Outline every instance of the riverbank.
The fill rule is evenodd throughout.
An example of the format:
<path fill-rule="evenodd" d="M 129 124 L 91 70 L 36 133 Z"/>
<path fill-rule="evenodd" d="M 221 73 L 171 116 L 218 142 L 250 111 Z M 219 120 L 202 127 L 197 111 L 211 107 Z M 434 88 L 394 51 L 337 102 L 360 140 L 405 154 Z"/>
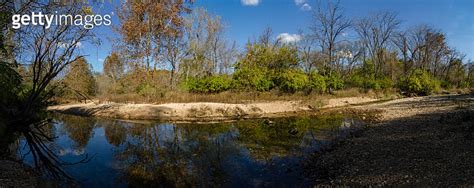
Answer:
<path fill-rule="evenodd" d="M 39 185 L 40 181 L 39 175 L 31 168 L 21 163 L 9 160 L 0 160 L 0 187 L 35 187 Z"/>
<path fill-rule="evenodd" d="M 211 103 L 206 102 L 192 103 L 173 103 L 154 105 L 156 104 L 133 104 L 113 103 L 97 104 L 92 102 L 84 104 L 72 104 L 53 106 L 48 107 L 48 110 L 61 113 L 75 115 L 101 117 L 119 119 L 142 120 L 156 120 L 179 121 L 219 121 L 234 120 L 252 118 L 285 117 L 302 112 L 320 109 L 331 108 L 375 102 L 379 100 L 374 98 L 366 97 L 348 97 L 344 98 L 337 98 L 311 102 L 293 101 L 282 101 L 262 102 L 243 104 Z"/>
<path fill-rule="evenodd" d="M 371 125 L 349 138 L 337 143 L 327 151 L 312 155 L 307 163 L 308 172 L 314 177 L 314 181 L 323 185 L 366 186 L 373 185 L 378 186 L 397 185 L 420 186 L 474 186 L 474 95 L 449 95 L 447 96 L 438 96 L 420 97 L 400 99 L 387 102 L 354 107 L 350 110 L 380 110 L 378 122 Z"/>

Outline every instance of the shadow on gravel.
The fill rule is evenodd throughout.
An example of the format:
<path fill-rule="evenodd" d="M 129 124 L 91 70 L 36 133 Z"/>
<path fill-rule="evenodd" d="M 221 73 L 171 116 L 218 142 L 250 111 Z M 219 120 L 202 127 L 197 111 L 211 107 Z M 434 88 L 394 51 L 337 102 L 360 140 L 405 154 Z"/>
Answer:
<path fill-rule="evenodd" d="M 402 107 L 408 105 L 431 107 L 437 106 L 448 101 L 453 102 L 459 106 L 453 111 L 413 116 L 380 123 L 369 127 L 352 137 L 338 143 L 331 149 L 311 156 L 305 163 L 306 173 L 313 178 L 316 184 L 325 185 L 408 185 L 459 186 L 474 185 L 474 112 L 472 104 L 472 96 L 465 95 L 461 96 L 435 96 L 429 100 L 413 103 L 400 103 L 394 105 Z"/>
<path fill-rule="evenodd" d="M 465 94 L 463 95 L 450 95 L 436 96 L 432 96 L 424 97 L 422 100 L 413 102 L 413 101 L 400 102 L 391 104 L 390 106 L 395 107 L 409 107 L 426 108 L 431 107 L 446 106 L 446 104 L 452 103 L 456 104 L 460 107 L 465 107 L 470 104 L 474 102 L 474 95 Z"/>

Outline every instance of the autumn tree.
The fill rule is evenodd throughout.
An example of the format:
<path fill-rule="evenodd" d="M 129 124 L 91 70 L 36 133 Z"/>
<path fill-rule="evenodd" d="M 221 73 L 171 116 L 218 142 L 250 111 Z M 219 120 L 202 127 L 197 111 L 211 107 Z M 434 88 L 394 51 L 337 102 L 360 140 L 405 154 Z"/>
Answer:
<path fill-rule="evenodd" d="M 118 15 L 121 24 L 118 30 L 122 37 L 124 43 L 127 47 L 126 50 L 130 58 L 136 59 L 145 70 L 150 71 L 153 63 L 153 70 L 155 70 L 158 63 L 162 60 L 163 52 L 163 44 L 165 39 L 170 36 L 179 36 L 182 31 L 182 28 L 184 23 L 183 14 L 190 12 L 188 5 L 192 0 L 157 1 L 147 0 L 131 0 L 129 1 L 124 1 L 121 6 Z"/>
<path fill-rule="evenodd" d="M 95 95 L 96 89 L 96 84 L 94 76 L 92 72 L 91 67 L 84 58 L 79 58 L 78 60 L 74 61 L 67 73 L 63 81 L 71 95 L 74 95 L 80 99 L 88 99 L 88 96 L 92 96 Z"/>
<path fill-rule="evenodd" d="M 116 52 L 112 52 L 105 60 L 103 66 L 103 70 L 105 75 L 106 75 L 114 81 L 114 82 L 121 78 L 125 73 L 125 65 L 124 63 Z"/>
<path fill-rule="evenodd" d="M 474 86 L 474 62 L 470 60 L 469 60 L 467 64 L 466 65 L 467 72 L 466 81 L 467 86 L 473 88 Z"/>

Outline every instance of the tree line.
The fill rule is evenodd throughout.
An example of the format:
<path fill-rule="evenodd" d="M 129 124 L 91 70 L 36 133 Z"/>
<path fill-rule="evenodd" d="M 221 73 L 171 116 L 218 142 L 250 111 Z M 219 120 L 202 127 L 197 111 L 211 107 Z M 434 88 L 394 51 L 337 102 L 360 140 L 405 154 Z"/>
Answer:
<path fill-rule="evenodd" d="M 271 28 L 267 28 L 257 37 L 250 39 L 242 48 L 225 36 L 227 26 L 220 16 L 209 13 L 204 8 L 194 7 L 192 1 L 183 0 L 173 1 L 138 1 L 124 1 L 116 8 L 120 23 L 113 28 L 118 37 L 113 39 L 113 50 L 103 63 L 104 71 L 96 74 L 78 49 L 78 43 L 95 42 L 94 32 L 70 26 L 59 26 L 44 32 L 44 28 L 26 27 L 20 30 L 12 30 L 8 21 L 12 14 L 41 9 L 46 12 L 55 8 L 71 14 L 91 14 L 91 8 L 79 3 L 74 6 L 64 6 L 52 3 L 27 2 L 15 7 L 13 1 L 6 1 L 2 15 L 2 60 L 8 69 L 2 69 L 10 93 L 1 93 L 16 99 L 28 100 L 25 104 L 32 104 L 36 101 L 47 101 L 53 96 L 89 99 L 96 95 L 126 95 L 131 94 L 148 98 L 161 97 L 165 92 L 216 93 L 225 91 L 246 92 L 256 92 L 277 91 L 283 93 L 331 93 L 337 90 L 349 88 L 359 88 L 363 90 L 396 90 L 411 95 L 427 95 L 444 89 L 473 87 L 473 62 L 466 60 L 465 55 L 448 45 L 446 35 L 440 30 L 423 24 L 404 28 L 396 12 L 381 11 L 350 19 L 337 0 L 319 4 L 311 16 L 311 23 L 299 33 L 300 41 L 289 42 L 275 36 Z M 6 102 L 8 97 L 2 97 Z"/>
<path fill-rule="evenodd" d="M 235 42 L 225 38 L 226 25 L 218 15 L 214 15 L 201 8 L 192 9 L 191 2 L 180 1 L 172 3 L 135 1 L 127 1 L 122 4 L 119 12 L 120 24 L 116 29 L 120 37 L 116 41 L 114 49 L 104 62 L 104 71 L 95 76 L 100 86 L 97 92 L 105 94 L 137 93 L 142 95 L 155 97 L 159 90 L 183 90 L 196 93 L 216 93 L 229 90 L 236 91 L 265 91 L 276 90 L 287 93 L 302 92 L 313 92 L 324 93 L 346 88 L 360 88 L 366 90 L 396 89 L 410 95 L 425 95 L 440 91 L 440 89 L 473 87 L 473 63 L 466 60 L 463 54 L 447 44 L 446 35 L 438 29 L 425 25 L 419 25 L 403 28 L 396 12 L 382 11 L 351 19 L 346 14 L 338 1 L 329 1 L 325 4 L 320 4 L 311 16 L 312 24 L 300 33 L 301 40 L 294 42 L 287 42 L 274 36 L 271 28 L 267 28 L 259 37 L 248 41 L 243 50 L 239 50 Z M 166 12 L 164 7 L 174 7 Z"/>

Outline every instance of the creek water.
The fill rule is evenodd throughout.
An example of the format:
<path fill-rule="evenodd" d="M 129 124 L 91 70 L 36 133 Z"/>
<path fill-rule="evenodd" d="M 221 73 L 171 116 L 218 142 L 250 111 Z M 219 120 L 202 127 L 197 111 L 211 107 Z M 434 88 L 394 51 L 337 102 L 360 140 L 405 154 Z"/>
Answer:
<path fill-rule="evenodd" d="M 342 114 L 320 117 L 297 117 L 266 120 L 245 120 L 228 123 L 198 124 L 194 123 L 180 124 L 162 122 L 109 120 L 54 114 L 52 123 L 45 128 L 46 134 L 53 136 L 54 140 L 45 144 L 64 162 L 72 163 L 88 157 L 86 162 L 62 166 L 65 172 L 84 187 L 102 187 L 153 186 L 166 187 L 171 186 L 182 187 L 197 186 L 206 187 L 210 186 L 227 187 L 305 187 L 312 186 L 312 180 L 305 170 L 305 163 L 311 154 L 320 150 L 342 135 L 351 127 L 362 124 L 357 120 L 346 117 Z M 24 138 L 17 143 L 17 156 L 26 163 L 34 166 L 33 157 Z"/>

